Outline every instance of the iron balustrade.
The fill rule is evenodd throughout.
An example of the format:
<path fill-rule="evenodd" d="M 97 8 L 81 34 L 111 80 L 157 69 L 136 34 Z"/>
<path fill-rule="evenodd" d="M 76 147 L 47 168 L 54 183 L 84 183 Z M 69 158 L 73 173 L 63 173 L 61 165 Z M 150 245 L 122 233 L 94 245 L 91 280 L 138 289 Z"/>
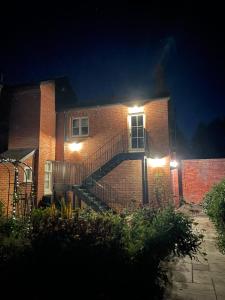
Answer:
<path fill-rule="evenodd" d="M 127 208 L 127 201 L 123 201 L 125 200 L 120 196 L 115 188 L 114 188 L 109 184 L 102 180 L 99 182 L 94 179 L 90 176 L 84 183 L 85 186 L 89 191 L 94 196 L 105 204 L 110 208 L 116 211 L 119 211 L 125 208 Z"/>
<path fill-rule="evenodd" d="M 119 154 L 131 152 L 145 152 L 145 153 L 149 152 L 149 136 L 148 132 L 144 129 L 144 137 L 143 135 L 144 143 L 144 148 L 138 149 L 132 149 L 130 143 L 130 131 L 124 130 L 120 133 L 114 136 L 106 143 L 102 146 L 95 152 L 89 156 L 86 160 L 83 161 L 82 166 L 82 172 L 83 172 L 82 176 L 83 180 L 93 173 L 95 171 L 100 168 L 114 157 Z"/>
<path fill-rule="evenodd" d="M 100 183 L 91 176 L 95 171 L 101 169 L 101 167 L 111 160 L 119 154 L 127 153 L 132 152 L 143 152 L 147 155 L 149 152 L 149 133 L 144 129 L 144 149 L 131 149 L 130 139 L 131 131 L 124 130 L 118 134 L 114 136 L 97 150 L 97 151 L 92 154 L 81 163 L 74 163 L 57 161 L 53 161 L 53 184 L 54 188 L 65 186 L 80 185 L 89 186 L 87 185 L 91 180 L 91 184 L 88 188 L 95 196 L 108 205 L 113 208 L 116 205 L 126 207 L 126 202 L 120 199 L 117 192 L 115 188 L 114 188 L 103 180 L 102 179 Z M 122 190 L 126 185 L 127 184 L 122 184 Z"/>

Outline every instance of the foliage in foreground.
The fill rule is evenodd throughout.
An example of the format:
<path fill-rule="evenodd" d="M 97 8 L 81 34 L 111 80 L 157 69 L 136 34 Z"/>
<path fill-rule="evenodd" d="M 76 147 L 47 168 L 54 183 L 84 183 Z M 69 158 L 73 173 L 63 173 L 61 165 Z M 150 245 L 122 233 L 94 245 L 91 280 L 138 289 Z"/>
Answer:
<path fill-rule="evenodd" d="M 166 277 L 160 266 L 160 261 L 165 260 L 169 257 L 176 256 L 192 255 L 196 253 L 200 242 L 200 236 L 192 232 L 192 221 L 181 213 L 175 213 L 171 207 L 160 211 L 154 212 L 148 209 L 140 209 L 134 212 L 121 215 L 116 215 L 112 213 L 99 214 L 89 210 L 75 212 L 73 219 L 61 218 L 52 213 L 50 209 L 34 211 L 31 220 L 31 225 L 25 221 L 0 219 L 0 258 L 1 262 L 0 275 L 4 277 L 3 284 L 14 281 L 15 291 L 17 298 L 21 290 L 23 297 L 32 298 L 29 292 L 29 288 L 35 291 L 34 299 L 55 298 L 61 298 L 73 294 L 73 299 L 87 298 L 108 299 L 142 299 L 147 292 L 150 299 L 161 299 Z M 27 293 L 22 293 L 24 288 Z"/>
<path fill-rule="evenodd" d="M 210 192 L 207 193 L 204 199 L 203 206 L 205 211 L 211 219 L 215 225 L 218 233 L 218 245 L 221 252 L 225 253 L 225 180 L 223 180 L 212 188 Z"/>

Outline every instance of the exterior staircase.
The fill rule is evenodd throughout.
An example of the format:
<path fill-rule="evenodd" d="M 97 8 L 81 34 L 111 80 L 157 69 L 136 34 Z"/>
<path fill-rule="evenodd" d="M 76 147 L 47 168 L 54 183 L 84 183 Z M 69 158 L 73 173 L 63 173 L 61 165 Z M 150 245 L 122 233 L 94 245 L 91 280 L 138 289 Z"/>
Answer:
<path fill-rule="evenodd" d="M 144 139 L 144 149 L 137 149 L 136 152 L 129 152 L 129 147 L 128 132 L 125 131 L 114 137 L 95 152 L 95 153 L 85 160 L 82 167 L 83 171 L 82 185 L 74 185 L 73 189 L 76 195 L 89 206 L 97 211 L 114 210 L 118 210 L 126 208 L 126 203 L 121 200 L 115 189 L 103 180 L 104 176 L 105 176 L 125 160 L 139 160 L 144 158 L 148 151 L 148 136 L 145 130 Z M 98 181 L 101 179 L 100 184 Z"/>
<path fill-rule="evenodd" d="M 108 205 L 94 194 L 85 186 L 78 186 L 74 185 L 73 188 L 74 191 L 77 195 L 80 198 L 89 206 L 96 211 L 105 211 L 111 209 Z"/>
<path fill-rule="evenodd" d="M 143 158 L 145 154 L 144 152 L 139 152 L 135 153 L 121 153 L 116 155 L 103 165 L 100 167 L 85 179 L 85 183 L 86 181 L 87 183 L 89 178 L 93 179 L 97 181 L 104 177 L 116 167 L 124 161 L 127 160 L 138 160 Z"/>
<path fill-rule="evenodd" d="M 74 180 L 80 184 L 68 184 L 67 180 L 62 180 L 63 182 L 62 186 L 71 186 L 75 196 L 96 211 L 103 211 L 110 210 L 117 211 L 126 208 L 127 203 L 123 202 L 119 196 L 116 189 L 103 180 L 105 176 L 125 160 L 140 160 L 144 158 L 144 156 L 148 154 L 149 148 L 149 138 L 148 133 L 144 130 L 144 148 L 131 151 L 129 147 L 129 134 L 126 130 L 113 137 L 96 151 L 96 152 L 91 155 L 80 165 L 76 164 L 71 169 L 71 165 L 65 165 L 63 162 L 60 168 L 57 164 L 55 168 L 58 173 L 66 174 L 65 167 L 70 174 L 76 174 L 76 180 Z M 66 179 L 71 176 L 65 176 Z"/>

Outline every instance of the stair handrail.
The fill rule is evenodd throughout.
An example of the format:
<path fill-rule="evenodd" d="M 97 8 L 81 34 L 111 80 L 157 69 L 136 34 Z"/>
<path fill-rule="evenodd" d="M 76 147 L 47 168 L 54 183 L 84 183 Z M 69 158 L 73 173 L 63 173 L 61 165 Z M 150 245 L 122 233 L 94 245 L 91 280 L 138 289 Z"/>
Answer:
<path fill-rule="evenodd" d="M 126 202 L 122 201 L 120 201 L 120 197 L 116 189 L 112 187 L 109 183 L 104 182 L 103 180 L 100 182 L 96 181 L 93 177 L 87 178 L 90 185 L 86 185 L 86 187 L 89 191 L 103 202 L 113 209 L 117 208 L 116 207 L 116 205 L 122 205 L 124 209 L 125 207 Z M 99 190 L 100 188 L 100 192 L 99 194 Z"/>
<path fill-rule="evenodd" d="M 128 137 L 127 130 L 123 130 L 112 137 L 105 143 L 93 153 L 88 156 L 82 163 L 83 175 L 83 180 L 89 175 L 99 168 L 105 163 L 109 161 L 112 157 L 118 154 L 128 152 Z M 99 163 L 95 163 L 97 162 L 95 161 L 100 159 L 102 161 Z"/>
<path fill-rule="evenodd" d="M 125 153 L 129 152 L 129 141 L 130 129 L 124 129 L 112 137 L 110 139 L 94 152 L 89 155 L 83 162 L 77 163 L 66 162 L 58 161 L 53 161 L 53 166 L 54 180 L 53 180 L 55 184 L 80 184 L 90 175 L 99 168 L 100 168 L 114 156 L 121 153 Z M 144 128 L 144 135 L 145 141 L 144 145 L 146 154 L 148 152 L 150 147 L 149 140 L 149 132 Z M 101 158 L 101 162 L 97 162 L 95 161 Z"/>
<path fill-rule="evenodd" d="M 88 176 L 106 163 L 116 155 L 121 153 L 125 153 L 129 152 L 129 137 L 131 133 L 129 129 L 124 129 L 126 130 L 123 130 L 119 133 L 115 135 L 105 143 L 93 153 L 88 156 L 82 163 L 83 174 L 82 175 L 83 180 Z M 147 154 L 149 151 L 149 133 L 144 127 L 144 150 Z M 99 159 L 100 157 L 101 161 L 99 164 L 95 161 Z"/>

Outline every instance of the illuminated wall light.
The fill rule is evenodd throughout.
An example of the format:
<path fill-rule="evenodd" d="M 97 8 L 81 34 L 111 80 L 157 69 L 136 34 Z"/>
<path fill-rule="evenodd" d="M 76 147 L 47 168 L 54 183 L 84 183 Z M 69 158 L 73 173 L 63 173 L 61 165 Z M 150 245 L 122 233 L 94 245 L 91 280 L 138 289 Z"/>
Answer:
<path fill-rule="evenodd" d="M 69 146 L 70 151 L 75 152 L 77 152 L 81 150 L 82 148 L 82 144 L 80 143 L 73 142 L 75 143 L 70 143 Z"/>
<path fill-rule="evenodd" d="M 166 162 L 166 159 L 164 158 L 157 158 L 151 159 L 153 158 L 148 158 L 148 162 L 150 166 L 154 168 L 158 167 L 162 167 L 165 166 Z"/>
<path fill-rule="evenodd" d="M 129 107 L 128 110 L 129 113 L 131 114 L 144 112 L 144 107 L 143 106 L 139 107 L 141 106 L 132 106 L 134 107 Z"/>
<path fill-rule="evenodd" d="M 175 168 L 179 167 L 178 166 L 178 162 L 175 160 L 171 160 L 170 163 L 170 167 Z"/>

